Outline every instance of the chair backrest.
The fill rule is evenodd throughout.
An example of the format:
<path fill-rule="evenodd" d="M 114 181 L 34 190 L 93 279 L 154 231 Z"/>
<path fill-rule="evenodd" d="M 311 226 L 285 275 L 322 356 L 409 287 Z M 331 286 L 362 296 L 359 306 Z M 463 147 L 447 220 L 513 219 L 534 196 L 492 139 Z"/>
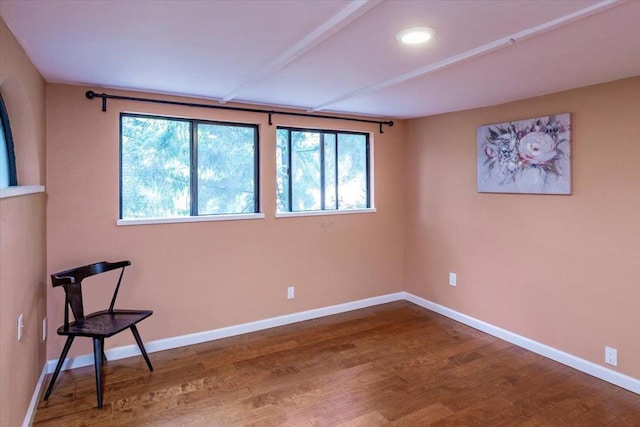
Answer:
<path fill-rule="evenodd" d="M 125 268 L 131 264 L 129 260 L 112 263 L 104 261 L 71 269 L 56 273 L 51 275 L 52 284 L 54 287 L 59 286 L 63 286 L 66 295 L 65 302 L 65 331 L 69 326 L 69 314 L 68 309 L 70 306 L 73 314 L 76 321 L 80 321 L 85 318 L 83 306 L 82 290 L 81 286 L 82 282 L 85 278 L 120 268 L 122 269 L 108 310 L 112 312 Z"/>

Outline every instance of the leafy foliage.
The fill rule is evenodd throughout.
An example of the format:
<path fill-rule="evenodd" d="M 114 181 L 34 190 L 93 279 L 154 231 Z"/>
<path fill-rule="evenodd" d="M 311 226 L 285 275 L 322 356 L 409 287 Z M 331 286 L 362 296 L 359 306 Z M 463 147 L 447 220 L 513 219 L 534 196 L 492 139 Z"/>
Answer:
<path fill-rule="evenodd" d="M 282 212 L 293 211 L 325 210 L 364 208 L 368 207 L 367 181 L 368 177 L 368 143 L 366 134 L 323 131 L 305 131 L 279 127 L 277 131 L 277 186 L 278 210 Z"/>
<path fill-rule="evenodd" d="M 251 126 L 216 124 L 186 120 L 133 115 L 123 115 L 121 119 L 122 138 L 121 155 L 121 218 L 168 218 L 194 215 L 254 212 L 256 204 L 255 183 L 255 172 L 256 128 Z M 198 170 L 192 174 L 192 153 Z"/>
<path fill-rule="evenodd" d="M 189 216 L 190 212 L 190 124 L 186 121 L 172 120 L 133 116 L 122 116 L 121 176 L 122 218 L 155 218 Z"/>
<path fill-rule="evenodd" d="M 203 124 L 198 124 L 198 208 L 199 214 L 213 214 L 246 213 L 255 212 L 255 178 L 254 163 L 255 129 L 250 127 Z"/>

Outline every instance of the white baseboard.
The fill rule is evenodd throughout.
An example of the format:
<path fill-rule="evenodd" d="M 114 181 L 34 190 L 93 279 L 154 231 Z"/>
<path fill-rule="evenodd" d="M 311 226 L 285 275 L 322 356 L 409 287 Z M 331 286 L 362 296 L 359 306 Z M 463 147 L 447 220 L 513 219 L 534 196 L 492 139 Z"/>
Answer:
<path fill-rule="evenodd" d="M 26 413 L 22 426 L 27 427 L 31 426 L 36 410 L 39 398 L 43 385 L 45 377 L 47 373 L 47 363 L 45 363 L 37 383 L 31 400 Z"/>
<path fill-rule="evenodd" d="M 620 373 L 573 355 L 530 339 L 456 311 L 407 292 L 403 292 L 406 300 L 437 313 L 521 347 L 573 368 L 638 394 L 640 394 L 640 380 Z"/>
<path fill-rule="evenodd" d="M 285 325 L 368 307 L 405 299 L 405 292 L 394 293 L 331 306 L 275 317 L 217 329 L 157 340 L 145 342 L 145 349 L 150 353 L 196 344 Z M 108 360 L 115 360 L 140 355 L 137 345 L 129 345 L 110 349 L 105 351 Z M 66 359 L 62 368 L 64 370 L 93 365 L 93 354 L 87 354 Z M 54 372 L 58 359 L 52 359 L 46 363 L 47 373 Z"/>
<path fill-rule="evenodd" d="M 620 373 L 586 360 L 477 319 L 407 292 L 398 292 L 385 295 L 271 318 L 217 329 L 147 342 L 145 346 L 149 353 L 171 349 L 262 330 L 372 306 L 400 300 L 405 300 L 516 345 L 534 352 L 640 395 L 640 380 Z M 115 360 L 140 355 L 137 345 L 128 345 L 107 350 L 106 355 L 109 360 Z M 32 417 L 45 373 L 53 373 L 58 359 L 54 359 L 47 362 L 37 386 L 25 422 Z M 67 359 L 61 369 L 66 370 L 93 364 L 93 354 L 87 354 Z"/>

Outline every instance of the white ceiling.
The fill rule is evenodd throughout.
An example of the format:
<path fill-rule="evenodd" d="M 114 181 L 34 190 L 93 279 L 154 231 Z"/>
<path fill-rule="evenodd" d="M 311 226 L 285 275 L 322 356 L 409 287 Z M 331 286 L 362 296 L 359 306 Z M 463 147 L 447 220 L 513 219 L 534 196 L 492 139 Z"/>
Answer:
<path fill-rule="evenodd" d="M 398 118 L 416 117 L 491 105 L 640 74 L 640 0 L 623 1 L 539 0 L 412 1 L 398 0 L 180 0 L 82 0 L 1 0 L 0 13 L 46 81 L 193 96 L 223 102 L 244 102 L 325 112 L 342 112 Z M 401 46 L 394 36 L 400 30 L 417 25 L 433 26 L 438 33 L 427 46 Z"/>

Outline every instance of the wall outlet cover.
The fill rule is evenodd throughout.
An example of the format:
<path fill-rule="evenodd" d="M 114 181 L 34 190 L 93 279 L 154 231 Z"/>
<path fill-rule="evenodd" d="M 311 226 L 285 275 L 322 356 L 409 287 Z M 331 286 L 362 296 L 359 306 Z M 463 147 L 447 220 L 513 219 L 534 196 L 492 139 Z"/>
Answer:
<path fill-rule="evenodd" d="M 457 274 L 452 272 L 450 272 L 449 275 L 449 285 L 452 286 L 457 286 Z"/>
<path fill-rule="evenodd" d="M 606 346 L 605 347 L 605 363 L 609 364 L 613 366 L 617 366 L 617 349 Z"/>

